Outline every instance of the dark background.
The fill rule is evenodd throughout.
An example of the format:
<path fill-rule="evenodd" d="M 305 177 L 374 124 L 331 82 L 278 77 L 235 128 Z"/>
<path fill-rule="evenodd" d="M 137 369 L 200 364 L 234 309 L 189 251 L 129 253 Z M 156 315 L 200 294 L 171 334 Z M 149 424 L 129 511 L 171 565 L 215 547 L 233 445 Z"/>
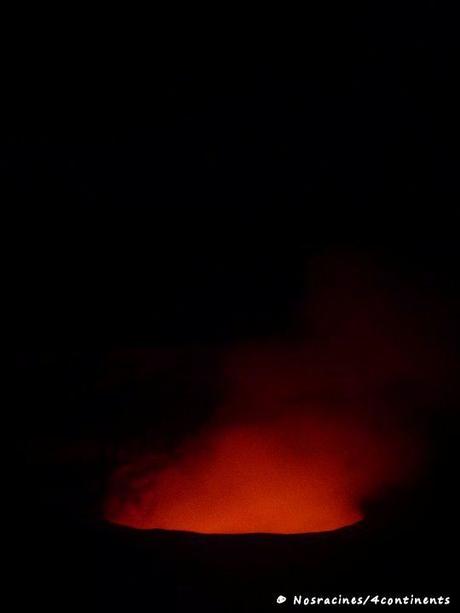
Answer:
<path fill-rule="evenodd" d="M 305 286 L 305 268 L 313 256 L 334 249 L 354 249 L 380 257 L 389 268 L 428 288 L 451 309 L 459 300 L 458 198 L 459 126 L 458 64 L 455 19 L 428 9 L 414 13 L 385 16 L 377 11 L 305 20 L 294 34 L 264 31 L 267 40 L 244 47 L 236 33 L 222 39 L 217 29 L 207 41 L 192 30 L 188 38 L 176 29 L 128 44 L 124 36 L 87 55 L 82 40 L 67 54 L 60 43 L 13 49 L 7 68 L 1 156 L 1 196 L 6 223 L 6 327 L 13 340 L 15 372 L 7 436 L 16 444 L 11 463 L 15 486 L 8 508 L 13 512 L 19 598 L 54 609 L 87 608 L 231 611 L 269 609 L 278 593 L 391 591 L 452 594 L 455 586 L 449 554 L 456 551 L 456 404 L 447 395 L 445 407 L 431 419 L 432 447 L 430 469 L 414 490 L 370 509 L 364 523 L 334 535 L 287 537 L 206 537 L 189 535 L 137 534 L 102 523 L 101 504 L 117 447 L 155 435 L 171 441 L 190 431 L 205 417 L 219 392 L 205 383 L 214 371 L 216 349 L 226 343 L 286 333 Z M 175 359 L 151 378 L 138 376 L 139 365 L 155 361 L 173 346 Z M 167 399 L 169 410 L 153 410 Z"/>

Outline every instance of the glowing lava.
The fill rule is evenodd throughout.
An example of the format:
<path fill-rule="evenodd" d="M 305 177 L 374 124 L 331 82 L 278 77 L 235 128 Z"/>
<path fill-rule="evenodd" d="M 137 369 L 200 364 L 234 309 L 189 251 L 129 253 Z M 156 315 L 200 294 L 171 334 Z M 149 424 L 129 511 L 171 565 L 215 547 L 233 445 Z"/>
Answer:
<path fill-rule="evenodd" d="M 359 507 L 362 497 L 372 492 L 373 484 L 378 483 L 379 487 L 397 473 L 403 452 L 394 439 L 391 445 L 374 431 L 342 421 L 333 424 L 299 416 L 293 419 L 279 419 L 260 425 L 222 426 L 210 429 L 183 450 L 180 456 L 164 468 L 157 470 L 140 470 L 137 476 L 129 475 L 129 496 L 111 495 L 107 509 L 107 518 L 113 522 L 143 529 L 155 528 L 213 533 L 295 533 L 333 530 L 356 522 L 363 517 Z M 124 475 L 118 474 L 114 478 L 119 487 Z"/>
<path fill-rule="evenodd" d="M 442 386 L 436 347 L 431 343 L 430 320 L 417 310 L 424 300 L 402 300 L 401 286 L 389 287 L 371 266 L 361 264 L 358 260 L 341 257 L 318 264 L 318 279 L 308 303 L 307 334 L 301 321 L 297 338 L 266 340 L 223 348 L 220 363 L 223 385 L 221 401 L 200 431 L 160 460 L 153 452 L 141 453 L 114 471 L 106 504 L 106 517 L 109 521 L 143 529 L 187 530 L 208 533 L 242 533 L 255 532 L 294 533 L 332 530 L 361 520 L 363 503 L 412 478 L 423 457 L 423 443 L 412 419 L 427 402 L 433 402 Z"/>

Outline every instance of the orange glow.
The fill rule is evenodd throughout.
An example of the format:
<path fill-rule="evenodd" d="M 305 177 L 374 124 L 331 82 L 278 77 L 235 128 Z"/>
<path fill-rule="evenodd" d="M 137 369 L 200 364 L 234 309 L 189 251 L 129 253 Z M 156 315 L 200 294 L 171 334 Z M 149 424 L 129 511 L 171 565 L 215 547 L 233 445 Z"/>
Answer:
<path fill-rule="evenodd" d="M 260 425 L 221 426 L 207 431 L 183 451 L 181 456 L 164 468 L 157 471 L 141 471 L 137 477 L 129 476 L 130 495 L 126 497 L 111 496 L 107 509 L 107 518 L 113 522 L 143 529 L 185 530 L 206 533 L 295 533 L 333 530 L 361 520 L 360 501 L 365 494 L 371 493 L 375 484 L 380 485 L 400 474 L 399 466 L 404 454 L 396 439 L 391 443 L 365 427 L 357 427 L 343 421 L 328 424 L 317 419 L 298 417 L 279 419 Z M 114 481 L 119 485 L 124 475 L 117 474 Z"/>
<path fill-rule="evenodd" d="M 311 281 L 311 295 L 295 338 L 258 340 L 222 348 L 219 364 L 223 393 L 211 417 L 198 434 L 191 434 L 188 443 L 177 446 L 163 459 L 141 450 L 113 473 L 106 504 L 106 517 L 109 521 L 143 529 L 187 530 L 208 533 L 241 533 L 254 532 L 295 533 L 333 530 L 361 520 L 363 504 L 411 478 L 421 463 L 424 437 L 413 426 L 418 408 L 435 399 L 442 382 L 436 349 L 430 341 L 429 322 L 414 308 L 424 301 L 401 300 L 402 290 L 387 285 L 370 265 L 362 265 L 358 260 L 342 257 L 318 262 L 316 280 Z"/>

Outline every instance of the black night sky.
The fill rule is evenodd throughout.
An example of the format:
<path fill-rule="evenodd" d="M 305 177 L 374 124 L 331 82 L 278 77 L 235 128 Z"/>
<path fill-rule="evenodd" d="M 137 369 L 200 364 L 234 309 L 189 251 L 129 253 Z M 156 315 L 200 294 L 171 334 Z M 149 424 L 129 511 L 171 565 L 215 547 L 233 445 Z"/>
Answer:
<path fill-rule="evenodd" d="M 376 10 L 352 14 L 312 20 L 294 35 L 274 35 L 243 49 L 242 41 L 216 33 L 207 40 L 175 31 L 148 42 L 140 35 L 128 55 L 124 38 L 86 57 L 78 47 L 68 54 L 55 47 L 16 54 L 6 73 L 0 157 L 0 194 L 6 221 L 6 329 L 13 342 L 14 378 L 6 436 L 14 442 L 11 466 L 15 485 L 8 507 L 15 517 L 17 590 L 32 605 L 63 611 L 74 605 L 86 610 L 217 611 L 270 611 L 277 594 L 359 592 L 443 594 L 454 596 L 455 584 L 449 556 L 457 551 L 456 442 L 459 403 L 458 372 L 459 246 L 458 242 L 459 148 L 458 39 L 451 18 L 428 11 L 389 17 Z M 140 532 L 105 522 L 104 510 L 114 470 L 153 449 L 169 455 L 214 419 L 228 419 L 228 382 L 239 389 L 241 347 L 253 346 L 256 364 L 263 354 L 274 369 L 279 348 L 314 344 L 325 363 L 338 362 L 349 381 L 354 367 L 380 351 L 380 345 L 359 348 L 365 325 L 342 323 L 355 316 L 355 303 L 378 327 L 381 313 L 384 337 L 397 338 L 398 356 L 406 338 L 415 339 L 402 363 L 411 376 L 393 376 L 392 357 L 381 357 L 379 374 L 368 375 L 366 395 L 405 408 L 388 413 L 408 438 L 424 440 L 424 467 L 408 485 L 387 489 L 367 501 L 363 521 L 342 531 L 311 535 L 205 535 L 176 532 Z M 315 364 L 307 392 L 336 407 L 342 402 L 338 374 L 326 374 Z M 352 329 L 357 347 L 344 350 L 337 338 L 349 341 Z M 349 398 L 361 398 L 359 373 Z M 397 312 L 395 328 L 385 318 L 393 306 Z"/>

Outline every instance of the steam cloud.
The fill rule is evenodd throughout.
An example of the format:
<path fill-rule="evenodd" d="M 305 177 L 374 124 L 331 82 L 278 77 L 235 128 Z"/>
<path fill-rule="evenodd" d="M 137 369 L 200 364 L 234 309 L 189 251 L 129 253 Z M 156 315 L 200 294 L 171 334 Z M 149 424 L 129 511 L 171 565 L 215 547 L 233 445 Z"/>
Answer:
<path fill-rule="evenodd" d="M 436 306 L 360 257 L 342 253 L 317 259 L 310 271 L 308 297 L 298 310 L 297 331 L 282 338 L 242 343 L 222 350 L 222 374 L 225 389 L 224 400 L 198 434 L 161 462 L 153 452 L 144 459 L 125 463 L 113 475 L 106 505 L 107 520 L 143 529 L 157 528 L 215 533 L 257 532 L 294 533 L 330 530 L 356 522 L 363 517 L 363 503 L 391 487 L 401 485 L 413 478 L 423 464 L 424 446 L 423 429 L 414 427 L 426 407 L 435 403 L 446 378 L 446 348 L 441 341 L 443 320 Z"/>

